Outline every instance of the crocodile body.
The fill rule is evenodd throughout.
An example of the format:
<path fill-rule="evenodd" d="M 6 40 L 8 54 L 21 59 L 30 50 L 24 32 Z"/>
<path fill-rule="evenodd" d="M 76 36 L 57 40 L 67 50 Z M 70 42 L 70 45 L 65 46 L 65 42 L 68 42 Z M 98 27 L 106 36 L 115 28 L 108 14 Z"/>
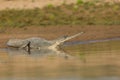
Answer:
<path fill-rule="evenodd" d="M 47 40 L 43 38 L 36 37 L 24 39 L 11 39 L 7 42 L 7 46 L 9 47 L 20 48 L 22 49 L 23 48 L 29 47 L 31 49 L 48 49 L 46 48 L 56 50 L 57 46 L 58 46 L 68 40 L 78 36 L 82 34 L 83 32 L 80 33 L 76 34 L 72 36 L 67 37 L 69 36 L 64 36 L 55 40 Z"/>

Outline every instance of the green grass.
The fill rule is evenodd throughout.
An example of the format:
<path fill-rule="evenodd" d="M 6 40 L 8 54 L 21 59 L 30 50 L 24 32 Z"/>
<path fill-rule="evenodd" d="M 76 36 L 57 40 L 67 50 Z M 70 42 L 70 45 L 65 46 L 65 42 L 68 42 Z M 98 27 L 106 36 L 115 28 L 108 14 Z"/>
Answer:
<path fill-rule="evenodd" d="M 26 9 L 22 10 L 16 9 L 8 9 L 0 11 L 0 27 L 16 27 L 33 26 L 40 26 L 57 25 L 120 25 L 120 3 L 110 5 L 106 3 L 99 5 L 95 5 L 95 3 L 91 2 L 81 2 L 81 0 L 78 0 L 77 4 L 72 4 L 68 5 L 64 4 L 60 6 L 54 7 L 54 6 L 50 4 L 42 9 L 37 8 L 33 9 Z M 80 5 L 81 4 L 83 5 Z"/>

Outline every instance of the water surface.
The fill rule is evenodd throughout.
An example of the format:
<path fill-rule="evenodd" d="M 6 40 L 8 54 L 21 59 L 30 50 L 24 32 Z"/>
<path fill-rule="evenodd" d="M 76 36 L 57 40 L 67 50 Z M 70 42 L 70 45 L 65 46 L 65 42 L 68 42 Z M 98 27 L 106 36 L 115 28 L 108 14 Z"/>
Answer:
<path fill-rule="evenodd" d="M 73 54 L 72 57 L 68 58 L 65 58 L 65 57 L 52 54 L 53 55 L 48 55 L 50 51 L 40 51 L 34 52 L 34 51 L 30 54 L 26 53 L 28 52 L 13 50 L 11 51 L 7 49 L 0 49 L 0 80 L 120 80 L 120 51 L 119 49 L 111 48 L 113 49 L 106 50 L 92 51 L 88 50 L 86 54 L 79 56 L 73 55 L 80 52 L 77 50 L 79 52 L 76 52 L 76 49 L 71 52 Z M 101 48 L 99 47 L 97 46 L 97 48 Z"/>

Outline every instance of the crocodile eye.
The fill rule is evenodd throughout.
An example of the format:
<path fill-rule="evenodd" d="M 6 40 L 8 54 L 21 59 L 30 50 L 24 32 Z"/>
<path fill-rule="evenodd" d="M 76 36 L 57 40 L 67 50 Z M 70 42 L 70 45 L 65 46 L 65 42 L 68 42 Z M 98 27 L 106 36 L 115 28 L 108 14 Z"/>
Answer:
<path fill-rule="evenodd" d="M 67 38 L 68 36 L 69 35 L 65 35 L 64 38 Z"/>

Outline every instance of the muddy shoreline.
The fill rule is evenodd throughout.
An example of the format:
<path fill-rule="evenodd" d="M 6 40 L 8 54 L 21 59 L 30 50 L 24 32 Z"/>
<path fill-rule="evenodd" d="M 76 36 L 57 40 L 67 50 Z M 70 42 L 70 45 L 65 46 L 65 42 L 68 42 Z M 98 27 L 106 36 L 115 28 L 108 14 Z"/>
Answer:
<path fill-rule="evenodd" d="M 72 35 L 80 32 L 85 32 L 84 34 L 74 39 L 70 40 L 71 41 L 78 41 L 93 40 L 105 39 L 110 38 L 115 38 L 120 37 L 120 28 L 119 24 L 118 26 L 112 25 L 114 26 L 91 26 L 87 25 L 89 26 L 52 26 L 40 27 L 42 26 L 36 27 L 32 26 L 20 28 L 12 28 L 10 27 L 1 29 L 0 38 L 0 48 L 2 48 L 6 47 L 6 43 L 9 39 L 14 38 L 24 38 L 22 39 L 26 38 L 35 37 L 40 37 L 50 40 L 55 39 L 62 36 L 66 35 L 70 36 L 68 35 Z"/>

